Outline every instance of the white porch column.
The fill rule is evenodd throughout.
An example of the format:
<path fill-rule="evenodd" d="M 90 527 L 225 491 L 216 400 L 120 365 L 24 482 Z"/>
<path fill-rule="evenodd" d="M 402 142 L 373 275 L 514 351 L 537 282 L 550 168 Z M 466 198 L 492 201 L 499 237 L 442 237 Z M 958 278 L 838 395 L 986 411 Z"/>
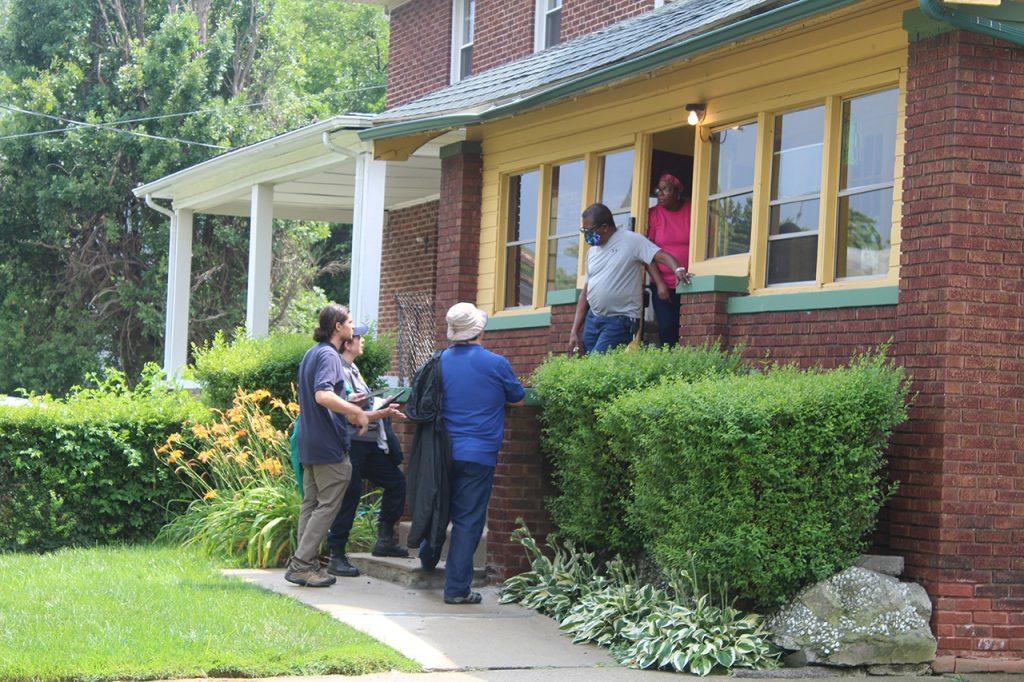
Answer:
<path fill-rule="evenodd" d="M 189 210 L 175 210 L 170 220 L 170 235 L 168 265 L 168 278 L 165 325 L 164 370 L 168 378 L 179 378 L 187 362 L 188 344 L 188 321 L 189 317 L 193 219 L 193 212 Z"/>
<path fill-rule="evenodd" d="M 386 173 L 386 162 L 373 159 L 371 150 L 363 150 L 357 157 L 355 179 L 352 257 L 349 306 L 357 323 L 371 323 L 377 321 L 379 310 L 381 263 Z"/>
<path fill-rule="evenodd" d="M 256 338 L 262 338 L 268 336 L 271 281 L 273 199 L 273 186 L 265 184 L 252 185 L 251 199 L 246 326 L 247 335 Z"/>

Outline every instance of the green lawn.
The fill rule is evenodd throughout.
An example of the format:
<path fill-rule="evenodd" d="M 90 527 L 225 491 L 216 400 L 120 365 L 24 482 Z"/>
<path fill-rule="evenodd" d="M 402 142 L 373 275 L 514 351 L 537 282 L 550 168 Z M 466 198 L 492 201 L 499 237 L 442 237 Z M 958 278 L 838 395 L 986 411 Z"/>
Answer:
<path fill-rule="evenodd" d="M 44 555 L 0 554 L 0 680 L 43 682 L 73 680 L 155 679 L 181 677 L 358 674 L 394 669 L 415 671 L 418 665 L 369 637 L 293 600 L 221 575 L 209 560 L 179 548 L 143 547 L 112 547 L 82 550 L 64 550 Z"/>

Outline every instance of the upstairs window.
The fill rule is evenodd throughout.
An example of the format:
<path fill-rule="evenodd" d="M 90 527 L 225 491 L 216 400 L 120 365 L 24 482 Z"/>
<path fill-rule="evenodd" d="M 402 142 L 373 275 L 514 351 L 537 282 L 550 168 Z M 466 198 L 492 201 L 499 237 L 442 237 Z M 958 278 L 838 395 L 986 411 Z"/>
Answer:
<path fill-rule="evenodd" d="M 536 0 L 535 33 L 535 51 L 540 51 L 560 43 L 560 32 L 562 0 Z"/>
<path fill-rule="evenodd" d="M 469 76 L 472 71 L 472 59 L 475 24 L 475 0 L 453 0 L 452 56 L 451 63 L 451 82 L 456 83 Z"/>

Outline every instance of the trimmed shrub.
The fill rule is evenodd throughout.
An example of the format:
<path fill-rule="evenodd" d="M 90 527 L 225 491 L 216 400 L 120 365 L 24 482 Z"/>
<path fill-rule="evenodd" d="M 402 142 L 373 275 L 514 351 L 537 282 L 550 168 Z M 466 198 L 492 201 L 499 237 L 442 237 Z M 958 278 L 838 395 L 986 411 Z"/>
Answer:
<path fill-rule="evenodd" d="M 623 349 L 581 358 L 551 357 L 535 371 L 531 381 L 544 407 L 542 412 L 543 446 L 554 465 L 554 478 L 560 494 L 549 501 L 550 510 L 563 535 L 596 549 L 627 553 L 640 549 L 639 538 L 626 525 L 625 509 L 631 486 L 629 463 L 640 454 L 627 447 L 614 452 L 607 446 L 613 434 L 605 430 L 596 415 L 622 395 L 665 381 L 686 382 L 709 376 L 717 378 L 743 369 L 739 349 L 726 352 L 713 343 L 698 347 Z"/>
<path fill-rule="evenodd" d="M 181 494 L 180 485 L 171 472 L 155 460 L 152 452 L 187 419 L 202 416 L 203 408 L 183 391 L 171 391 L 162 382 L 159 368 L 150 364 L 135 389 L 129 389 L 122 374 L 110 371 L 102 378 L 91 377 L 96 384 L 93 388 L 74 387 L 65 399 L 34 398 L 30 406 L 0 407 L 0 538 L 0 551 L 43 551 L 70 545 L 82 546 L 120 541 L 151 541 L 165 521 L 168 502 Z"/>
<path fill-rule="evenodd" d="M 210 343 L 193 349 L 194 363 L 191 369 L 192 376 L 203 386 L 203 400 L 212 407 L 229 410 L 238 389 L 249 392 L 261 389 L 268 390 L 273 396 L 286 401 L 293 399 L 299 364 L 304 354 L 314 343 L 310 335 L 286 332 L 274 332 L 264 339 L 252 339 L 239 330 L 233 341 L 228 341 L 220 331 Z M 389 335 L 371 336 L 364 341 L 364 352 L 357 363 L 364 378 L 372 388 L 390 365 L 393 343 Z"/>
<path fill-rule="evenodd" d="M 773 366 L 766 373 L 704 379 L 693 383 L 668 383 L 618 399 L 600 414 L 598 431 L 608 436 L 612 452 L 634 464 L 629 522 L 642 532 L 647 549 L 664 570 L 690 567 L 690 552 L 695 555 L 699 572 L 725 581 L 734 595 L 768 608 L 780 604 L 805 585 L 825 578 L 853 563 L 874 526 L 879 509 L 895 488 L 881 479 L 885 451 L 891 430 L 905 420 L 909 379 L 880 352 L 854 358 L 849 367 L 826 371 Z"/>

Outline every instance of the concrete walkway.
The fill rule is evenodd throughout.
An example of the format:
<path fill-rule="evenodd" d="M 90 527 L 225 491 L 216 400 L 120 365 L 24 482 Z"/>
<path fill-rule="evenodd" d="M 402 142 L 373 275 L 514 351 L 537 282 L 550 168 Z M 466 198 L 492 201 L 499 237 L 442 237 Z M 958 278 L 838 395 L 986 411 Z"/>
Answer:
<path fill-rule="evenodd" d="M 438 590 L 411 588 L 370 577 L 340 578 L 334 586 L 322 589 L 297 587 L 283 580 L 283 570 L 236 569 L 224 572 L 317 608 L 388 645 L 424 666 L 425 673 L 383 673 L 357 677 L 360 682 L 619 682 L 643 681 L 652 682 L 698 678 L 671 673 L 635 670 L 618 666 L 605 649 L 592 645 L 572 645 L 571 638 L 560 632 L 554 620 L 518 606 L 497 604 L 498 587 L 475 588 L 485 596 L 483 604 L 471 606 L 445 605 Z M 767 677 L 808 680 L 834 679 L 840 675 L 812 668 L 763 672 Z M 1021 675 L 971 674 L 969 682 L 1024 682 Z M 276 677 L 272 682 L 339 682 L 353 677 Z M 921 682 L 928 677 L 885 677 L 883 682 Z"/>

